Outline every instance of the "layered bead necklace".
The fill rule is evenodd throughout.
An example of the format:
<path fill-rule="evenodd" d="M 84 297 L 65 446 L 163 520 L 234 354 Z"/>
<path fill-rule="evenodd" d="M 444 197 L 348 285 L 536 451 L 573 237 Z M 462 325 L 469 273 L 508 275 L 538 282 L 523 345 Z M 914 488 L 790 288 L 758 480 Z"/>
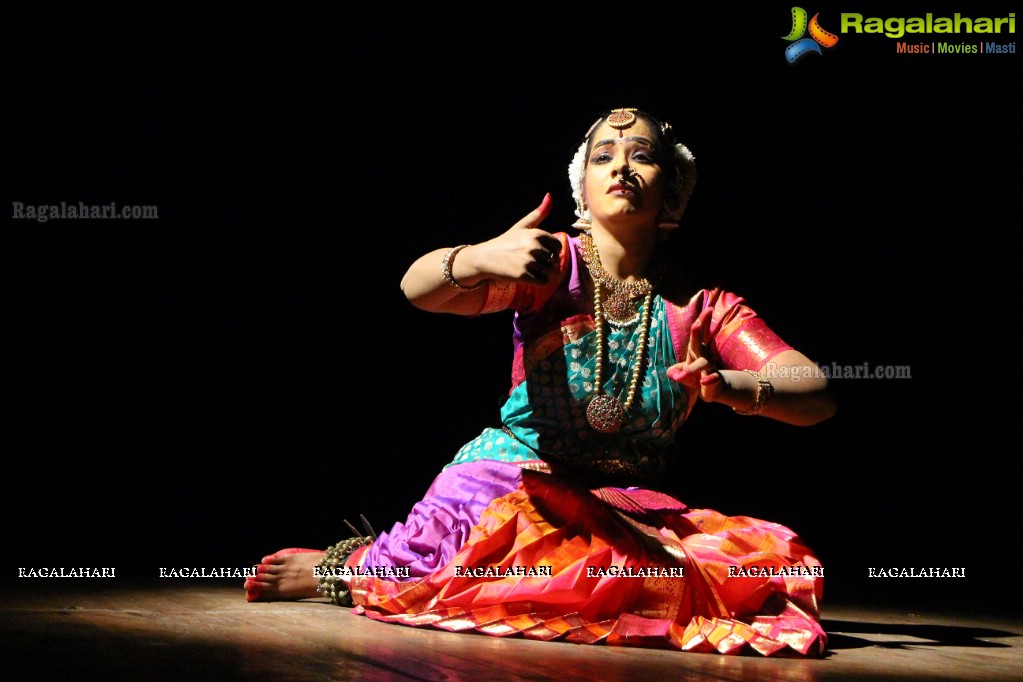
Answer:
<path fill-rule="evenodd" d="M 587 421 L 594 430 L 604 433 L 618 432 L 626 420 L 628 411 L 634 403 L 644 365 L 649 331 L 654 286 L 647 278 L 631 283 L 622 281 L 608 274 L 601 265 L 599 254 L 590 234 L 584 233 L 580 235 L 583 259 L 593 280 L 594 292 L 594 319 L 596 335 L 596 361 L 594 373 L 594 393 L 586 409 Z M 604 346 L 604 322 L 618 328 L 633 324 L 640 316 L 639 339 L 625 401 L 603 392 Z M 636 310 L 635 300 L 639 295 L 644 295 L 641 313 Z M 608 308 L 604 307 L 602 287 L 608 290 Z"/>

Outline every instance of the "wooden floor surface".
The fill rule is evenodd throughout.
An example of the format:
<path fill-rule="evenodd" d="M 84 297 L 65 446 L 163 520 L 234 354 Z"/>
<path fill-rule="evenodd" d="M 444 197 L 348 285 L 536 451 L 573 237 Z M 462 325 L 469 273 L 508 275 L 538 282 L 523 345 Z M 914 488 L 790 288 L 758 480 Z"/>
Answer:
<path fill-rule="evenodd" d="M 855 606 L 827 605 L 822 618 L 830 639 L 826 658 L 809 660 L 685 653 L 679 651 L 584 645 L 453 633 L 378 623 L 318 600 L 287 603 L 247 603 L 239 586 L 231 581 L 204 583 L 177 581 L 158 587 L 54 580 L 41 583 L 17 583 L 5 589 L 0 610 L 0 647 L 5 680 L 278 680 L 439 680 L 477 682 L 489 680 L 580 680 L 605 682 L 655 680 L 776 680 L 781 681 L 856 680 L 1023 680 L 1023 620 L 960 614 L 919 614 Z"/>

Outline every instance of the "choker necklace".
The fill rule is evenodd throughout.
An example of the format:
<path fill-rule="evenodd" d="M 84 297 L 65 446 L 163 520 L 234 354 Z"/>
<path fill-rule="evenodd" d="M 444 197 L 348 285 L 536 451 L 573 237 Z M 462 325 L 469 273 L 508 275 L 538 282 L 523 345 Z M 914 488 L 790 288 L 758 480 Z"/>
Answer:
<path fill-rule="evenodd" d="M 652 291 L 654 286 L 649 279 L 643 278 L 635 282 L 626 282 L 612 276 L 603 269 L 597 249 L 589 233 L 582 233 L 580 237 L 583 259 L 594 282 L 595 289 L 599 289 L 602 284 L 607 290 L 607 299 L 604 311 L 607 322 L 613 326 L 620 327 L 634 324 L 639 317 L 634 300 Z"/>
<path fill-rule="evenodd" d="M 594 279 L 594 319 L 596 330 L 596 363 L 594 373 L 594 394 L 589 402 L 586 412 L 587 421 L 594 430 L 604 433 L 613 433 L 618 431 L 626 421 L 626 414 L 634 402 L 645 359 L 653 297 L 653 286 L 646 280 L 641 280 L 647 284 L 641 316 L 642 320 L 638 332 L 639 338 L 634 360 L 632 375 L 624 403 L 614 396 L 604 393 L 602 388 L 604 359 L 604 329 L 605 315 L 601 293 L 601 283 L 590 269 Z M 585 255 L 587 250 L 591 250 L 595 262 L 599 268 L 599 255 L 591 240 L 588 234 L 584 234 L 580 236 L 584 243 L 584 259 L 589 267 L 590 261 Z M 633 305 L 630 298 L 628 304 Z"/>

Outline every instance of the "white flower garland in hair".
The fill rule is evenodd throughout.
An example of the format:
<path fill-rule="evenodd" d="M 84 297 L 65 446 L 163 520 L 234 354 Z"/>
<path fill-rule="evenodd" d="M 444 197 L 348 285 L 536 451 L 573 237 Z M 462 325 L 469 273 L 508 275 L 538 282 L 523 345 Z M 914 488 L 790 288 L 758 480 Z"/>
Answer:
<path fill-rule="evenodd" d="M 585 159 L 587 147 L 587 140 L 584 139 L 574 156 L 568 167 L 568 172 L 572 190 L 572 196 L 576 203 L 575 215 L 580 218 L 588 217 L 588 211 L 583 209 L 583 200 L 582 189 L 585 166 Z"/>
<path fill-rule="evenodd" d="M 675 155 L 679 173 L 679 208 L 671 214 L 674 220 L 680 219 L 686 208 L 695 187 L 697 177 L 695 159 L 691 151 L 683 143 L 676 143 L 675 148 Z"/>
<path fill-rule="evenodd" d="M 685 210 L 696 183 L 696 174 L 695 157 L 685 145 L 678 142 L 675 146 L 675 155 L 680 175 L 679 207 L 670 216 L 675 220 L 680 219 Z M 567 169 L 572 190 L 572 196 L 576 203 L 575 215 L 580 218 L 589 218 L 588 209 L 583 209 L 583 187 L 586 162 L 587 141 L 583 140 Z"/>

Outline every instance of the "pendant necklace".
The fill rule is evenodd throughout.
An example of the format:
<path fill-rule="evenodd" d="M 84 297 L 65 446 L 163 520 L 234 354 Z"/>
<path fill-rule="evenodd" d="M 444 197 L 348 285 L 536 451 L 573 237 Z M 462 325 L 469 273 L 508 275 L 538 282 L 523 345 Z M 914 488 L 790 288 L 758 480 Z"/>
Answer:
<path fill-rule="evenodd" d="M 590 272 L 594 286 L 594 321 L 596 329 L 596 360 L 594 374 L 594 393 L 586 409 L 587 421 L 594 430 L 604 433 L 618 432 L 626 420 L 628 411 L 634 403 L 645 359 L 653 297 L 653 285 L 645 278 L 635 283 L 627 283 L 612 277 L 603 270 L 596 247 L 588 233 L 580 235 L 583 258 Z M 618 328 L 634 323 L 638 317 L 642 317 L 638 333 L 639 339 L 633 363 L 633 370 L 624 402 L 614 396 L 603 392 L 604 344 L 604 321 Z M 603 285 L 609 289 L 609 309 L 605 310 L 601 291 Z M 636 310 L 633 300 L 640 294 L 645 294 L 641 313 Z"/>
<path fill-rule="evenodd" d="M 607 299 L 604 309 L 605 318 L 610 325 L 617 327 L 631 325 L 639 318 L 634 302 L 635 299 L 652 291 L 653 285 L 647 277 L 634 282 L 625 282 L 612 276 L 603 269 L 597 249 L 589 233 L 583 233 L 580 237 L 583 258 L 594 282 L 595 289 L 599 289 L 602 284 L 607 290 Z"/>

